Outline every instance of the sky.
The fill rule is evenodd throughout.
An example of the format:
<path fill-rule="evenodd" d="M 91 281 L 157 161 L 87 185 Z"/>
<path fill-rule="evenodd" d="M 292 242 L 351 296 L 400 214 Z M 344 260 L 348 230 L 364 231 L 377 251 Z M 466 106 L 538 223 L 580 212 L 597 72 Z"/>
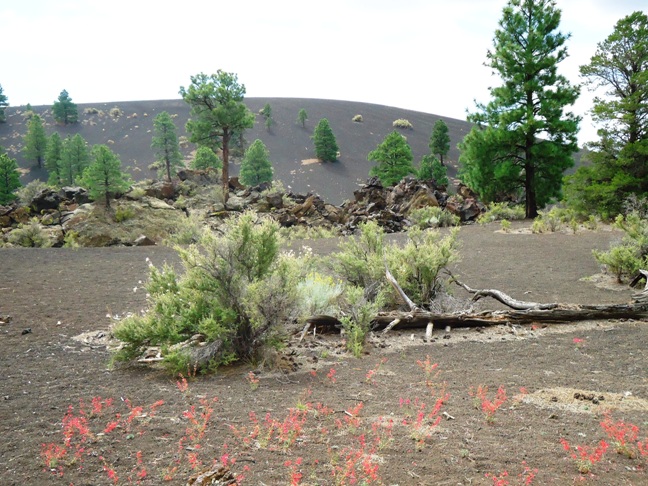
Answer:
<path fill-rule="evenodd" d="M 179 99 L 179 86 L 189 86 L 191 74 L 213 74 L 219 69 L 237 74 L 239 81 L 245 85 L 248 97 L 286 97 L 332 99 L 375 103 L 461 119 L 475 110 L 475 102 L 489 102 L 489 87 L 496 86 L 498 79 L 484 63 L 506 0 L 329 0 L 323 3 L 305 0 L 156 0 L 0 0 L 0 19 L 3 39 L 0 43 L 0 83 L 11 106 L 52 104 L 64 88 L 75 103 L 96 103 L 138 100 Z M 646 0 L 556 0 L 562 12 L 561 32 L 572 34 L 567 46 L 570 57 L 559 65 L 559 72 L 575 84 L 582 83 L 577 67 L 588 63 L 596 48 L 613 30 L 617 20 L 646 7 Z M 583 117 L 579 143 L 596 140 L 596 129 L 588 115 L 594 95 L 585 88 L 573 111 Z"/>

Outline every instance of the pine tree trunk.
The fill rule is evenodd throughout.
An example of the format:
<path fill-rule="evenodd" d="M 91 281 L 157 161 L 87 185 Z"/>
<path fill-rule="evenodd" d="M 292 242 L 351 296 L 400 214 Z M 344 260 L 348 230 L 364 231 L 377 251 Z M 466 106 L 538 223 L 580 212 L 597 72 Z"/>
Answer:
<path fill-rule="evenodd" d="M 227 127 L 223 129 L 222 144 L 223 158 L 222 181 L 222 185 L 224 201 L 225 203 L 228 201 L 229 193 L 229 143 L 231 135 L 230 131 Z"/>

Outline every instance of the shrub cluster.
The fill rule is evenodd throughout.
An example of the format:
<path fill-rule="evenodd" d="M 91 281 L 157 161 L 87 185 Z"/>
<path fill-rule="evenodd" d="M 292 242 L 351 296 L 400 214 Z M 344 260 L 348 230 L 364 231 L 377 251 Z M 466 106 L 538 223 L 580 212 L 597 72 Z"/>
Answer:
<path fill-rule="evenodd" d="M 638 270 L 648 268 L 648 221 L 641 217 L 639 213 L 633 212 L 625 216 L 619 215 L 613 225 L 626 232 L 621 242 L 612 245 L 609 251 L 605 251 L 593 250 L 593 254 L 596 260 L 606 268 L 606 270 L 615 275 L 619 283 L 625 278 L 631 278 L 637 274 Z"/>
<path fill-rule="evenodd" d="M 363 116 L 361 114 L 357 114 L 353 116 L 352 120 L 353 122 L 357 122 L 359 123 L 363 122 Z"/>
<path fill-rule="evenodd" d="M 184 248 L 176 247 L 183 266 L 182 276 L 168 265 L 159 269 L 151 265 L 149 281 L 146 285 L 150 306 L 145 313 L 128 317 L 116 324 L 112 334 L 124 344 L 114 355 L 115 360 L 130 360 L 140 355 L 149 346 L 161 346 L 166 366 L 174 372 L 196 369 L 206 371 L 239 359 L 254 360 L 260 358 L 264 346 L 280 342 L 286 325 L 317 314 L 331 315 L 340 318 L 345 331 L 347 348 L 357 357 L 361 354 L 371 321 L 378 311 L 386 307 L 393 309 L 398 307 L 400 299 L 384 277 L 386 264 L 409 297 L 426 307 L 444 286 L 439 276 L 441 269 L 457 258 L 456 230 L 442 238 L 437 232 L 411 228 L 405 246 L 384 244 L 384 230 L 373 221 L 362 225 L 360 235 L 341 244 L 341 251 L 326 259 L 316 259 L 309 253 L 300 256 L 279 252 L 279 225 L 271 219 L 264 219 L 250 211 L 224 222 L 218 233 L 206 229 L 199 235 L 197 243 Z M 188 221 L 187 227 L 175 241 L 186 241 L 195 238 L 196 221 Z M 201 347 L 186 346 L 197 334 L 204 343 Z"/>
<path fill-rule="evenodd" d="M 505 203 L 498 203 L 494 202 L 489 205 L 488 210 L 480 215 L 478 219 L 478 223 L 483 224 L 505 219 L 510 221 L 513 220 L 521 220 L 525 218 L 525 208 L 520 205 L 516 205 Z"/>
<path fill-rule="evenodd" d="M 397 128 L 406 129 L 413 129 L 413 125 L 406 119 L 397 119 L 392 122 L 393 127 Z"/>

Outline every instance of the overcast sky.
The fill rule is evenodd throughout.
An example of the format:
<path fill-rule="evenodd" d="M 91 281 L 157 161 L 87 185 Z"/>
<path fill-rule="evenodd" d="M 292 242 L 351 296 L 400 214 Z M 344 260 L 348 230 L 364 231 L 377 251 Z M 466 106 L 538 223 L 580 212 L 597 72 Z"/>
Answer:
<path fill-rule="evenodd" d="M 179 86 L 189 86 L 191 75 L 203 72 L 210 75 L 219 69 L 237 73 L 249 97 L 294 97 L 348 100 L 381 104 L 463 119 L 467 110 L 474 111 L 474 100 L 488 102 L 488 88 L 498 81 L 483 65 L 506 0 L 330 0 L 323 3 L 305 0 L 184 0 L 0 0 L 0 16 L 3 40 L 0 44 L 0 82 L 11 106 L 52 104 L 64 88 L 76 103 L 90 103 L 179 98 Z M 573 34 L 568 44 L 570 57 L 558 69 L 574 83 L 579 83 L 578 66 L 586 63 L 620 18 L 645 7 L 646 0 L 557 0 L 557 5 L 564 13 L 560 31 Z M 585 90 L 573 111 L 583 116 L 591 107 L 591 94 Z M 597 137 L 588 117 L 581 123 L 581 143 Z"/>

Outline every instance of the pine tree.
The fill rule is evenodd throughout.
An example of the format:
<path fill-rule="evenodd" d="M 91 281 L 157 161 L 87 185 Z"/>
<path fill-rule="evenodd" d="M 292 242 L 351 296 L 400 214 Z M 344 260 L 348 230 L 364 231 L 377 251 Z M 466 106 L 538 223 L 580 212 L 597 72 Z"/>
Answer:
<path fill-rule="evenodd" d="M 42 167 L 43 162 L 47 148 L 47 138 L 41 117 L 35 114 L 31 118 L 28 124 L 28 130 L 24 137 L 24 145 L 23 152 L 26 159 L 36 161 L 38 168 Z"/>
<path fill-rule="evenodd" d="M 305 123 L 308 118 L 308 116 L 306 110 L 302 108 L 302 109 L 299 110 L 297 118 L 297 123 L 301 124 L 304 129 L 305 127 Z"/>
<path fill-rule="evenodd" d="M 52 109 L 53 116 L 56 121 L 65 125 L 76 123 L 78 120 L 78 110 L 77 105 L 73 103 L 66 90 L 64 89 L 60 94 L 57 101 L 54 102 Z"/>
<path fill-rule="evenodd" d="M 369 161 L 377 162 L 376 166 L 372 167 L 369 173 L 370 176 L 377 176 L 385 187 L 394 185 L 401 181 L 406 175 L 416 173 L 413 163 L 413 157 L 411 149 L 405 137 L 396 131 L 393 131 L 378 145 L 376 149 L 370 152 L 367 157 Z"/>
<path fill-rule="evenodd" d="M 266 103 L 262 109 L 260 110 L 260 114 L 262 115 L 264 119 L 264 123 L 267 130 L 271 129 L 272 123 L 272 109 L 269 103 Z"/>
<path fill-rule="evenodd" d="M 428 154 L 423 157 L 421 161 L 418 173 L 418 179 L 425 181 L 428 180 L 433 180 L 438 185 L 447 186 L 449 182 L 447 175 L 447 167 L 442 164 L 438 158 L 433 155 Z"/>
<path fill-rule="evenodd" d="M 201 73 L 190 78 L 192 83 L 187 89 L 180 87 L 180 93 L 183 98 L 191 107 L 191 118 L 187 123 L 186 127 L 191 136 L 191 142 L 209 146 L 214 150 L 220 145 L 223 156 L 222 187 L 224 200 L 227 201 L 229 194 L 229 157 L 230 143 L 232 136 L 254 126 L 254 116 L 245 105 L 243 101 L 246 90 L 244 84 L 239 84 L 237 75 L 220 70 L 210 76 Z"/>
<path fill-rule="evenodd" d="M 538 213 L 538 209 L 561 195 L 563 172 L 573 165 L 573 153 L 578 150 L 576 136 L 580 119 L 564 109 L 576 101 L 580 88 L 571 86 L 565 77 L 557 73 L 557 66 L 568 56 L 564 45 L 568 37 L 557 30 L 560 23 L 561 13 L 553 0 L 509 0 L 494 36 L 494 50 L 487 53 L 487 63 L 502 81 L 502 85 L 489 89 L 492 99 L 487 105 L 477 104 L 478 111 L 467 118 L 478 125 L 460 144 L 463 181 L 487 200 L 514 194 L 524 197 L 526 218 L 534 218 Z"/>
<path fill-rule="evenodd" d="M 154 134 L 151 147 L 155 152 L 157 162 L 161 166 L 158 173 L 158 177 L 166 176 L 167 180 L 171 183 L 172 171 L 177 168 L 183 166 L 181 153 L 180 153 L 175 124 L 168 112 L 164 111 L 156 116 L 154 120 Z"/>
<path fill-rule="evenodd" d="M 12 159 L 6 154 L 0 154 L 0 204 L 7 204 L 18 198 L 14 193 L 15 190 L 21 187 L 20 178 L 19 180 L 20 175 L 16 161 Z"/>
<path fill-rule="evenodd" d="M 90 156 L 89 149 L 86 142 L 81 135 L 77 133 L 72 137 L 67 137 L 63 142 L 63 146 L 61 156 L 61 161 L 59 165 L 59 176 L 62 185 L 73 185 L 90 163 Z"/>
<path fill-rule="evenodd" d="M 265 182 L 271 182 L 273 177 L 273 169 L 270 160 L 268 150 L 261 140 L 257 139 L 251 145 L 245 153 L 241 166 L 240 173 L 240 182 L 247 186 L 255 186 Z"/>
<path fill-rule="evenodd" d="M 606 97 L 594 98 L 593 118 L 602 127 L 598 130 L 599 140 L 588 145 L 590 151 L 587 155 L 590 164 L 579 168 L 573 176 L 567 178 L 565 191 L 568 202 L 577 209 L 590 213 L 596 211 L 610 217 L 622 211 L 624 201 L 630 194 L 645 195 L 648 191 L 648 93 L 648 16 L 643 12 L 638 11 L 617 21 L 613 32 L 602 42 L 597 45 L 597 49 L 587 65 L 581 66 L 580 71 L 587 84 L 594 89 L 602 87 L 607 89 Z"/>
<path fill-rule="evenodd" d="M 6 122 L 6 117 L 5 110 L 9 105 L 8 101 L 8 97 L 3 93 L 3 89 L 1 84 L 0 87 L 0 123 Z"/>
<path fill-rule="evenodd" d="M 446 156 L 450 147 L 450 140 L 448 132 L 448 127 L 443 120 L 439 119 L 435 124 L 432 131 L 430 139 L 429 147 L 432 154 L 437 156 L 441 164 L 444 165 L 444 156 Z"/>
<path fill-rule="evenodd" d="M 334 135 L 327 119 L 323 118 L 318 123 L 314 131 L 312 138 L 314 142 L 316 157 L 324 162 L 332 162 L 337 160 L 339 149 Z"/>
<path fill-rule="evenodd" d="M 88 190 L 91 197 L 95 200 L 105 197 L 105 206 L 110 209 L 110 196 L 114 194 L 127 191 L 131 183 L 129 176 L 125 173 L 121 171 L 121 160 L 105 145 L 96 145 L 92 147 L 91 156 L 92 163 L 84 170 L 81 182 Z"/>
<path fill-rule="evenodd" d="M 55 186 L 59 186 L 61 182 L 60 170 L 62 161 L 63 142 L 60 136 L 56 131 L 50 137 L 48 141 L 45 157 L 45 167 L 49 173 L 48 183 Z"/>
<path fill-rule="evenodd" d="M 196 170 L 218 169 L 222 168 L 222 162 L 218 156 L 214 152 L 210 147 L 202 146 L 197 149 L 194 160 L 191 163 L 191 167 Z"/>

